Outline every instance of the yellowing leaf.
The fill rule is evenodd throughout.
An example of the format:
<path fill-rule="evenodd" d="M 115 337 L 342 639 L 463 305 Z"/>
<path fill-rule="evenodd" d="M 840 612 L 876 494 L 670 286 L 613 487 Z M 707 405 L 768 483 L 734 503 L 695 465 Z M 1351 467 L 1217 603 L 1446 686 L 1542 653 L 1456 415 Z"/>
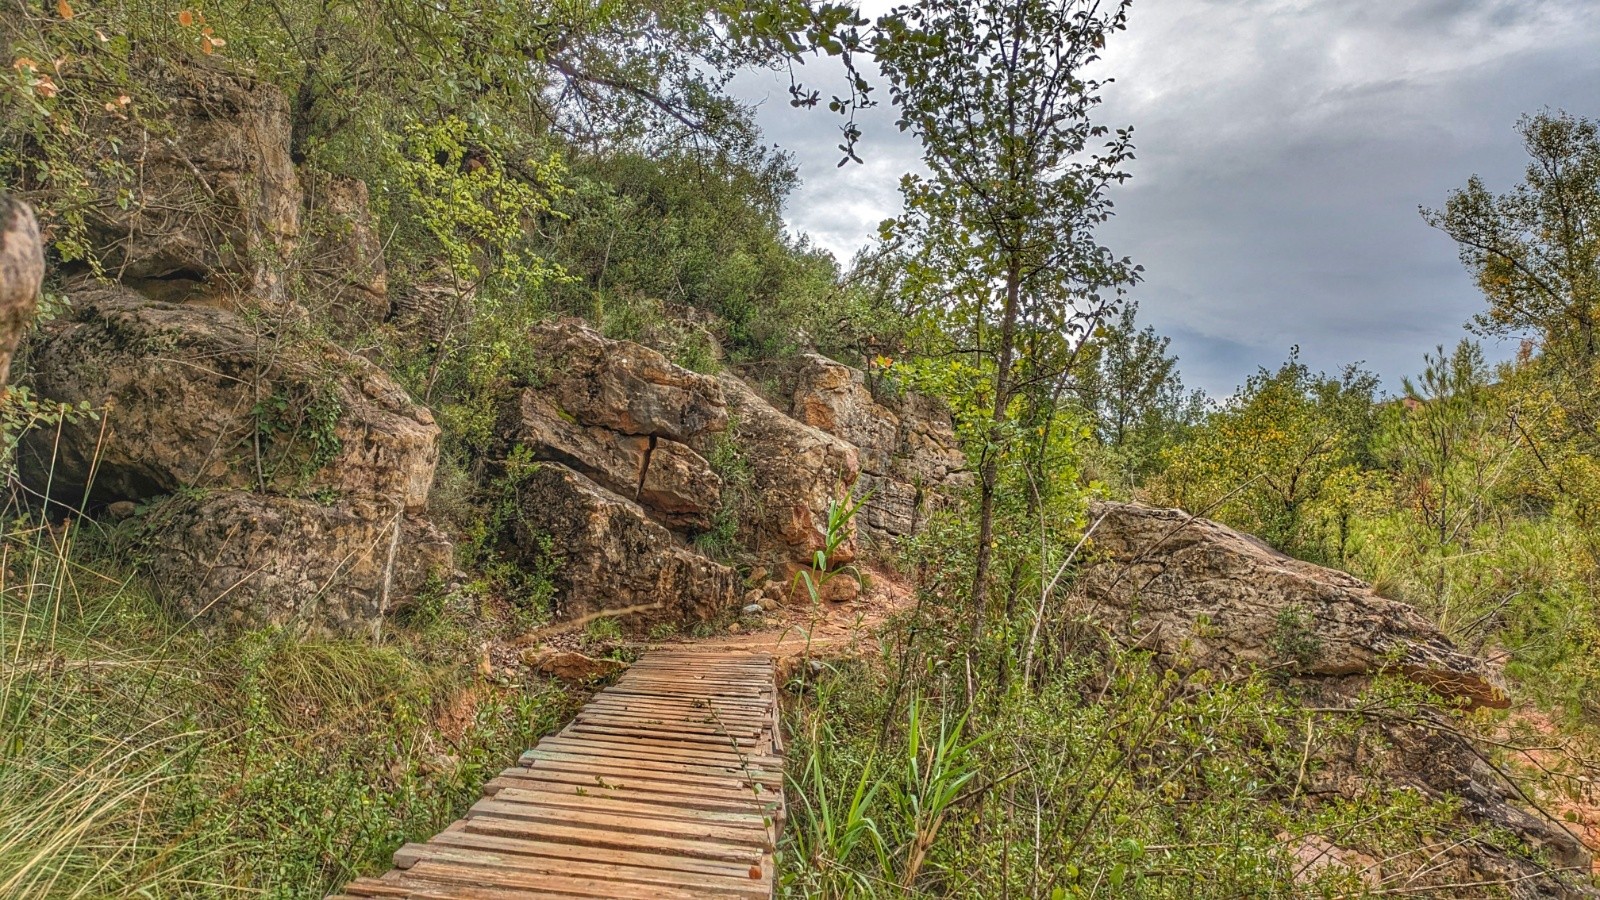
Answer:
<path fill-rule="evenodd" d="M 75 19 L 75 13 L 68 0 L 57 0 L 57 11 L 61 18 L 69 21 Z"/>
<path fill-rule="evenodd" d="M 36 62 L 32 59 L 27 57 L 18 57 L 13 64 L 13 69 L 19 71 L 25 69 L 32 70 L 36 70 L 37 66 Z"/>

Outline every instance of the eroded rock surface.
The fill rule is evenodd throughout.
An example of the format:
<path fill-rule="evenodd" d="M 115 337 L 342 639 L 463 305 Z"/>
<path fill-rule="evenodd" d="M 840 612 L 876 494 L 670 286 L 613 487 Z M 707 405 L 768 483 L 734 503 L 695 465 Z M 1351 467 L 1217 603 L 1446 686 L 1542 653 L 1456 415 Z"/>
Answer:
<path fill-rule="evenodd" d="M 24 479 L 75 506 L 87 495 L 95 503 L 145 499 L 187 488 L 260 489 L 279 494 L 333 493 L 341 498 L 372 500 L 416 512 L 425 504 L 437 461 L 439 431 L 430 414 L 373 364 L 335 346 L 298 335 L 279 336 L 226 309 L 152 302 L 122 287 L 98 285 L 74 293 L 72 314 L 43 327 L 32 348 L 33 385 L 42 399 L 72 403 L 85 402 L 102 410 L 102 420 L 69 423 L 56 433 L 30 435 L 22 458 Z"/>
<path fill-rule="evenodd" d="M 303 215 L 305 238 L 298 260 L 305 276 L 304 293 L 335 322 L 349 329 L 381 323 L 390 313 L 387 273 L 382 244 L 369 203 L 367 185 L 360 179 L 322 176 L 306 184 Z"/>
<path fill-rule="evenodd" d="M 650 515 L 675 530 L 704 530 L 720 501 L 721 481 L 704 458 L 688 447 L 666 437 L 621 433 L 596 424 L 586 424 L 557 407 L 546 392 L 530 387 L 519 392 L 513 406 L 502 419 L 501 431 L 508 445 L 525 447 L 535 458 L 556 461 L 578 470 L 602 487 L 622 497 L 637 501 Z"/>
<path fill-rule="evenodd" d="M 0 391 L 8 381 L 12 357 L 36 310 L 44 272 L 43 250 L 36 221 L 32 211 L 27 205 L 0 194 Z"/>
<path fill-rule="evenodd" d="M 625 434 L 658 436 L 687 443 L 702 435 L 722 431 L 727 427 L 727 405 L 716 379 L 674 365 L 658 352 L 632 342 L 608 340 L 581 321 L 566 319 L 541 326 L 531 335 L 540 357 L 549 360 L 541 390 L 559 408 L 581 422 Z"/>
<path fill-rule="evenodd" d="M 569 619 L 597 613 L 627 614 L 629 625 L 660 621 L 676 622 L 706 620 L 731 607 L 737 598 L 738 574 L 686 547 L 662 525 L 652 520 L 638 504 L 606 490 L 585 476 L 557 462 L 540 463 L 519 486 L 520 515 L 515 520 L 509 555 L 532 570 L 553 561 L 560 617 Z"/>
<path fill-rule="evenodd" d="M 953 429 L 949 410 L 934 399 L 911 392 L 882 402 L 871 392 L 864 372 L 815 354 L 802 356 L 785 380 L 792 415 L 800 421 L 842 439 L 858 448 L 861 474 L 854 494 L 867 497 L 859 517 L 862 530 L 876 540 L 889 540 L 914 533 L 930 513 L 972 482 Z"/>
<path fill-rule="evenodd" d="M 1287 557 L 1252 537 L 1182 511 L 1100 501 L 1091 505 L 1092 545 L 1102 561 L 1088 569 L 1080 581 L 1081 590 L 1097 605 L 1110 611 L 1128 642 L 1155 651 L 1164 661 L 1220 672 L 1267 667 L 1304 677 L 1325 677 L 1396 672 L 1470 706 L 1504 707 L 1509 703 L 1480 660 L 1457 650 L 1442 633 L 1407 604 L 1385 598 L 1354 576 Z"/>
<path fill-rule="evenodd" d="M 162 120 L 152 129 L 112 120 L 105 125 L 122 136 L 122 156 L 138 166 L 140 176 L 131 197 L 122 203 L 109 186 L 90 216 L 91 236 L 107 273 L 166 300 L 223 290 L 263 297 L 275 291 L 282 254 L 298 237 L 301 197 L 297 176 L 289 155 L 290 123 L 287 99 L 278 87 L 201 64 L 168 67 L 148 73 L 153 93 L 167 101 Z"/>
<path fill-rule="evenodd" d="M 1099 501 L 1090 505 L 1095 560 L 1077 582 L 1093 613 L 1128 645 L 1152 650 L 1164 664 L 1184 670 L 1207 669 L 1220 675 L 1257 669 L 1272 670 L 1306 707 L 1328 710 L 1359 707 L 1359 696 L 1380 673 L 1405 677 L 1465 707 L 1504 707 L 1509 702 L 1480 660 L 1462 652 L 1409 605 L 1385 598 L 1353 576 L 1287 557 L 1249 536 L 1182 511 Z M 1427 875 L 1441 884 L 1497 884 L 1515 898 L 1594 897 L 1571 873 L 1588 872 L 1589 856 L 1581 842 L 1558 823 L 1521 806 L 1509 785 L 1440 711 L 1423 709 L 1414 714 L 1385 714 L 1385 707 L 1370 715 L 1351 713 L 1353 729 L 1307 766 L 1305 796 L 1358 799 L 1373 790 L 1416 790 L 1428 799 L 1459 801 L 1463 825 L 1486 829 L 1481 839 L 1442 846 Z M 1548 866 L 1527 857 L 1526 849 L 1545 856 Z"/>
<path fill-rule="evenodd" d="M 740 523 L 742 541 L 755 552 L 792 567 L 810 565 L 813 553 L 825 545 L 829 503 L 849 495 L 861 472 L 857 448 L 842 439 L 796 420 L 776 409 L 740 379 L 726 373 L 719 378 L 734 419 L 734 433 L 750 469 L 754 496 L 749 509 L 741 510 Z M 838 548 L 829 563 L 842 564 L 853 560 L 856 550 L 853 536 Z"/>
<path fill-rule="evenodd" d="M 178 609 L 200 622 L 247 627 L 270 625 L 317 633 L 346 633 L 367 629 L 410 601 L 435 576 L 452 572 L 452 544 L 428 522 L 372 500 L 353 499 L 330 504 L 240 491 L 224 491 L 213 494 L 180 496 L 162 501 L 135 521 L 150 561 L 146 571 L 161 594 Z"/>

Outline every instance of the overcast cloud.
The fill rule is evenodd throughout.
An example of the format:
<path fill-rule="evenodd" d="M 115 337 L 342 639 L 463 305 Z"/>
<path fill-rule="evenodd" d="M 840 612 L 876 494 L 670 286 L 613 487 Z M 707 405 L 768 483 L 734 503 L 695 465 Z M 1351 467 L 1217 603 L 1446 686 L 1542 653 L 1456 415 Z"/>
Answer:
<path fill-rule="evenodd" d="M 1600 0 L 1135 0 L 1129 31 L 1112 39 L 1103 74 L 1114 77 L 1099 118 L 1106 125 L 1134 125 L 1138 150 L 1133 179 L 1116 190 L 1118 216 L 1102 235 L 1111 248 L 1145 266 L 1147 280 L 1134 290 L 1144 320 L 1172 338 L 1187 383 L 1223 397 L 1259 366 L 1276 365 L 1296 343 L 1309 364 L 1329 371 L 1360 360 L 1393 385 L 1420 366 L 1422 352 L 1463 337 L 1463 324 L 1482 304 L 1447 239 L 1422 223 L 1417 206 L 1435 206 L 1476 171 L 1499 189 L 1517 180 L 1525 162 L 1513 127 L 1518 115 L 1548 107 L 1600 117 Z M 770 138 L 796 155 L 804 182 L 787 211 L 789 223 L 846 261 L 899 206 L 897 178 L 917 164 L 917 145 L 894 130 L 889 109 L 868 113 L 861 150 L 867 164 L 837 168 L 837 121 L 824 112 L 797 114 L 787 106 L 786 81 L 743 76 L 736 89 L 762 105 L 758 116 Z M 1490 356 L 1508 356 L 1514 347 L 1489 345 Z"/>

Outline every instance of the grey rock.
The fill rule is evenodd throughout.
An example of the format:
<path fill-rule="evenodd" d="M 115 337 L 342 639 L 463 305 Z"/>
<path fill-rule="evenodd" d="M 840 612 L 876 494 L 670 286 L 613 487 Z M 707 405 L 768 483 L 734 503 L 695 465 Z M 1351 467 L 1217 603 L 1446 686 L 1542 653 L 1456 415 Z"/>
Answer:
<path fill-rule="evenodd" d="M 666 528 L 648 517 L 638 504 L 605 490 L 584 475 L 557 463 L 541 463 L 520 485 L 519 510 L 507 548 L 508 556 L 530 568 L 553 563 L 558 616 L 569 619 L 596 613 L 613 613 L 630 625 L 708 620 L 735 605 L 738 573 L 687 548 Z"/>
<path fill-rule="evenodd" d="M 149 561 L 145 570 L 164 600 L 202 624 L 242 627 L 279 626 L 309 633 L 349 633 L 368 630 L 411 602 L 432 576 L 449 574 L 454 552 L 450 541 L 426 521 L 404 514 L 394 507 L 360 499 L 325 505 L 310 500 L 228 491 L 213 494 L 180 496 L 158 503 L 137 521 L 138 545 Z"/>
<path fill-rule="evenodd" d="M 35 217 L 29 206 L 0 193 L 0 391 L 7 385 L 12 357 L 35 314 L 44 273 L 43 249 Z"/>
<path fill-rule="evenodd" d="M 298 335 L 283 338 L 229 310 L 149 301 L 124 288 L 96 284 L 73 294 L 73 314 L 42 326 L 31 346 L 32 381 L 41 400 L 88 404 L 102 410 L 102 420 L 68 423 L 59 433 L 28 435 L 19 459 L 23 478 L 38 490 L 49 483 L 56 497 L 75 505 L 85 497 L 95 502 L 138 501 L 188 488 L 262 489 L 275 494 L 329 494 L 421 511 L 431 486 L 438 454 L 439 429 L 427 409 L 411 401 L 403 389 L 373 364 L 337 346 Z"/>

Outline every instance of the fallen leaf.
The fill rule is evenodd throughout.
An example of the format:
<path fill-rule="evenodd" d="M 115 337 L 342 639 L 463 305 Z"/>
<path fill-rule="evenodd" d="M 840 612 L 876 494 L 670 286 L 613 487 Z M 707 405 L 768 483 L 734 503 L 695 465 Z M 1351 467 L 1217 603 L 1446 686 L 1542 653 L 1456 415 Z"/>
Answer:
<path fill-rule="evenodd" d="M 193 25 L 194 19 L 193 11 L 188 10 L 183 10 L 178 15 L 179 24 L 184 27 L 189 27 Z"/>
<path fill-rule="evenodd" d="M 57 11 L 61 18 L 69 21 L 75 19 L 75 13 L 68 0 L 57 0 Z"/>

